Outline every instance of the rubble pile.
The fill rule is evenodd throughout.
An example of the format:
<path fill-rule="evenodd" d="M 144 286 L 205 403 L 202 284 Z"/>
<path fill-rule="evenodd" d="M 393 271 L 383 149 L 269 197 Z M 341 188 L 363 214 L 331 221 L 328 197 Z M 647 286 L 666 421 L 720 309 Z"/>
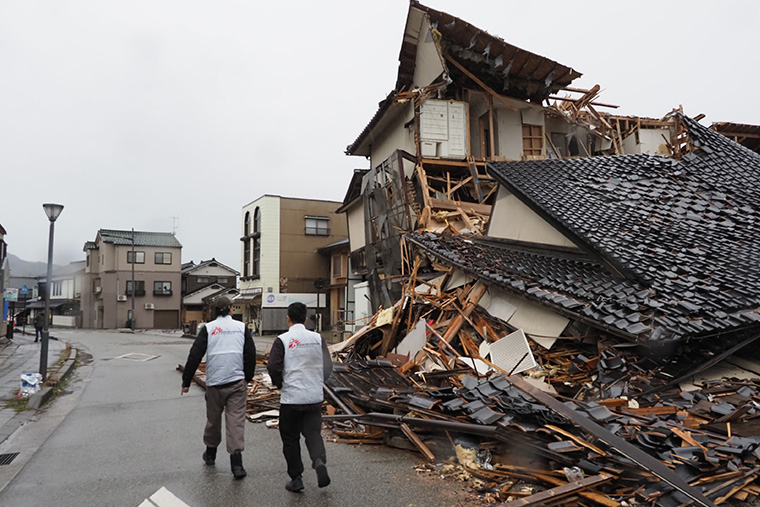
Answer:
<path fill-rule="evenodd" d="M 418 258 L 397 304 L 374 315 L 366 326 L 347 341 L 332 346 L 337 365 L 327 387 L 328 420 L 340 440 L 352 443 L 387 443 L 402 434 L 429 463 L 431 468 L 456 451 L 460 470 L 448 474 L 465 474 L 477 480 L 479 495 L 492 501 L 513 501 L 520 505 L 621 505 L 638 502 L 653 505 L 717 505 L 729 501 L 744 501 L 760 493 L 756 480 L 760 465 L 760 438 L 757 429 L 760 380 L 723 379 L 703 383 L 698 390 L 682 390 L 679 385 L 685 370 L 691 374 L 723 357 L 726 346 L 680 346 L 673 358 L 647 356 L 634 346 L 602 334 L 558 337 L 549 350 L 528 340 L 478 305 L 488 290 L 480 281 L 453 282 L 445 277 L 424 281 L 417 278 Z M 476 456 L 489 455 L 489 459 L 463 459 L 462 446 L 456 442 L 464 435 L 472 437 L 466 447 Z M 448 274 L 446 268 L 437 265 L 438 273 Z"/>

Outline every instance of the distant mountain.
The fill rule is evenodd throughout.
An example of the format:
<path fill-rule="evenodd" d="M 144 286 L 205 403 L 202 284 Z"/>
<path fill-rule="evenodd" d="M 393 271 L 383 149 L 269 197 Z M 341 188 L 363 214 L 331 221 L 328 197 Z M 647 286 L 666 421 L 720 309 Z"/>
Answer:
<path fill-rule="evenodd" d="M 18 277 L 32 277 L 45 276 L 47 271 L 47 263 L 43 262 L 33 262 L 25 261 L 10 253 L 8 253 L 6 266 L 9 271 L 9 276 Z M 55 269 L 58 266 L 54 266 Z"/>

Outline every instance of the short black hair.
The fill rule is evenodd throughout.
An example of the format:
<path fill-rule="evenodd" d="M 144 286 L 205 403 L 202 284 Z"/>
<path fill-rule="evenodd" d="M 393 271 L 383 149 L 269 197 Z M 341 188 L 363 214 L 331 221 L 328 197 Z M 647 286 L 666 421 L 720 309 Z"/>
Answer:
<path fill-rule="evenodd" d="M 288 306 L 287 314 L 293 324 L 301 324 L 305 323 L 306 318 L 307 314 L 307 309 L 306 305 L 300 302 L 295 302 Z"/>
<path fill-rule="evenodd" d="M 230 307 L 218 308 L 219 307 L 215 308 L 215 315 L 216 317 L 229 315 L 230 313 L 231 308 Z"/>

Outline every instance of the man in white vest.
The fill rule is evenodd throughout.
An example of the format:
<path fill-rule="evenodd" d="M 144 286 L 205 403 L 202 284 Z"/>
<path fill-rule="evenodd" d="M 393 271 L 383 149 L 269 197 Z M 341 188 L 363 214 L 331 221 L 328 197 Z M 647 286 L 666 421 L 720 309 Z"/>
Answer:
<path fill-rule="evenodd" d="M 241 479 L 247 475 L 242 463 L 247 395 L 247 385 L 254 375 L 256 359 L 255 345 L 250 332 L 242 322 L 234 320 L 230 314 L 232 304 L 229 298 L 221 296 L 214 301 L 216 319 L 206 324 L 199 333 L 192 346 L 184 369 L 181 394 L 187 393 L 195 373 L 205 353 L 206 356 L 206 408 L 207 420 L 203 437 L 206 449 L 202 456 L 206 465 L 214 465 L 218 446 L 221 442 L 222 414 L 225 414 L 226 447 L 230 457 L 231 469 L 235 479 Z"/>
<path fill-rule="evenodd" d="M 330 479 L 327 471 L 325 446 L 321 434 L 321 411 L 323 400 L 323 385 L 332 372 L 332 363 L 326 342 L 319 334 L 305 328 L 307 309 L 303 303 L 293 303 L 288 307 L 287 316 L 288 331 L 280 336 L 273 343 L 267 366 L 272 381 L 281 391 L 281 403 L 279 421 L 279 429 L 290 480 L 286 485 L 287 491 L 300 492 L 304 489 L 302 475 L 304 467 L 301 457 L 300 436 L 304 436 L 308 452 L 317 476 L 317 481 L 320 488 L 330 484 Z"/>

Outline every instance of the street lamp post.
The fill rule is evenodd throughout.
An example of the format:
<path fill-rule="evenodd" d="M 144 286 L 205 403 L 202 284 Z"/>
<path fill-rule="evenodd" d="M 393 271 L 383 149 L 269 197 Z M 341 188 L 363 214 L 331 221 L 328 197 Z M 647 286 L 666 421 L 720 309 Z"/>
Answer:
<path fill-rule="evenodd" d="M 50 222 L 48 248 L 48 253 L 45 301 L 45 317 L 41 340 L 40 367 L 40 372 L 43 381 L 46 380 L 47 374 L 48 350 L 50 307 L 50 295 L 52 288 L 52 269 L 53 255 L 54 233 L 54 223 L 60 214 L 64 206 L 60 204 L 46 203 L 42 205 Z"/>

